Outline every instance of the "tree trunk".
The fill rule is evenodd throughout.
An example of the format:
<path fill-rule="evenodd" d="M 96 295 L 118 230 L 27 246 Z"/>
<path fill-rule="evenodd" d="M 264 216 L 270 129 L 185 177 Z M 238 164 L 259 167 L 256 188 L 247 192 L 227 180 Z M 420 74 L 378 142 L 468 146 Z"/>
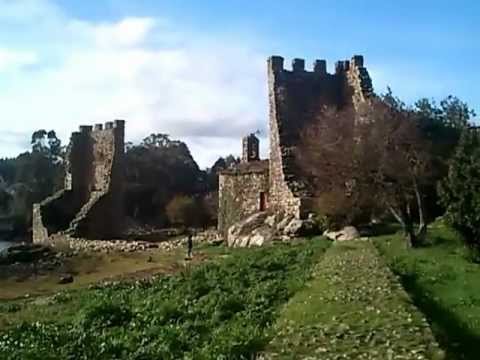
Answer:
<path fill-rule="evenodd" d="M 427 232 L 427 225 L 425 221 L 423 201 L 420 192 L 415 176 L 413 180 L 415 195 L 417 203 L 419 219 L 419 224 L 416 237 L 417 237 L 417 245 L 420 245 L 424 243 L 426 238 Z"/>
<path fill-rule="evenodd" d="M 411 217 L 407 216 L 406 216 L 404 220 L 404 230 L 406 242 L 406 247 L 409 248 L 415 247 L 417 239 L 416 240 L 416 235 L 414 229 L 414 225 Z"/>

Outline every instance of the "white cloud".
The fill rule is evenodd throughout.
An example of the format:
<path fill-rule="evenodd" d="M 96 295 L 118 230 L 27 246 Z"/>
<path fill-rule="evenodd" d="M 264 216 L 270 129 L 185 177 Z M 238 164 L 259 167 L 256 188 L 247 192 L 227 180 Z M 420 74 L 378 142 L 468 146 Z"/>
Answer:
<path fill-rule="evenodd" d="M 0 73 L 7 71 L 11 71 L 16 70 L 24 66 L 35 64 L 38 60 L 35 52 L 27 51 L 17 51 L 8 49 L 0 48 Z"/>
<path fill-rule="evenodd" d="M 93 33 L 96 39 L 97 44 L 101 46 L 111 47 L 120 46 L 133 46 L 138 44 L 145 40 L 146 36 L 151 32 L 155 24 L 154 18 L 127 18 L 115 24 L 100 25 L 94 29 Z"/>
<path fill-rule="evenodd" d="M 264 130 L 267 124 L 266 77 L 265 55 L 234 39 L 206 34 L 202 35 L 179 28 L 160 18 L 125 18 L 115 22 L 92 23 L 68 18 L 47 6 L 44 13 L 52 17 L 43 30 L 33 22 L 26 27 L 36 41 L 24 49 L 17 50 L 25 57 L 17 57 L 17 64 L 37 63 L 34 69 L 17 70 L 10 81 L 3 85 L 0 78 L 0 106 L 3 118 L 15 120 L 11 123 L 0 122 L 0 130 L 30 132 L 38 128 L 55 129 L 64 141 L 80 125 L 109 121 L 116 118 L 127 119 L 127 139 L 139 140 L 153 132 L 163 132 L 186 140 L 199 164 L 206 167 L 219 155 L 227 155 L 234 150 L 239 155 L 240 136 L 260 128 Z M 43 39 L 47 43 L 52 36 L 54 53 L 45 51 L 38 44 L 37 35 L 45 29 Z M 11 148 L 0 145 L 0 155 L 13 155 Z M 6 1 L 0 0 L 0 13 Z M 29 58 L 27 54 L 36 54 Z"/>

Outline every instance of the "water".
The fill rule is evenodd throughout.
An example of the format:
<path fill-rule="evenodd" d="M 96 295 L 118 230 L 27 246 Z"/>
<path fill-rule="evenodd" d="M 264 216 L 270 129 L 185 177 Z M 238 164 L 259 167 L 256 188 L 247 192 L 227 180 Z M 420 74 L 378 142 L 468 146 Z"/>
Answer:
<path fill-rule="evenodd" d="M 13 245 L 13 243 L 5 241 L 0 240 L 0 252 L 1 252 L 9 247 Z"/>

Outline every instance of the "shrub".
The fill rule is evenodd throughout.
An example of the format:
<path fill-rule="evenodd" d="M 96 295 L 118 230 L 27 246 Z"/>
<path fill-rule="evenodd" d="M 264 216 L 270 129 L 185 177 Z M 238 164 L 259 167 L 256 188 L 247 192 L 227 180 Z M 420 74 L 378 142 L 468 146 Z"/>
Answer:
<path fill-rule="evenodd" d="M 197 201 L 193 198 L 188 196 L 180 195 L 174 197 L 169 203 L 166 208 L 167 216 L 171 224 L 175 225 L 179 225 L 187 227 L 194 226 L 198 226 L 202 223 L 201 219 L 202 215 L 201 207 Z"/>
<path fill-rule="evenodd" d="M 466 244 L 476 253 L 480 253 L 480 134 L 478 129 L 466 129 L 462 134 L 459 145 L 453 158 L 450 167 L 448 176 L 440 187 L 441 202 L 446 207 L 446 218 L 449 223 L 464 236 Z"/>
<path fill-rule="evenodd" d="M 117 305 L 110 302 L 101 302 L 90 307 L 85 310 L 82 319 L 82 325 L 86 328 L 92 327 L 97 328 L 109 327 L 125 325 L 127 323 L 131 320 L 133 316 L 131 312 L 128 308 Z"/>

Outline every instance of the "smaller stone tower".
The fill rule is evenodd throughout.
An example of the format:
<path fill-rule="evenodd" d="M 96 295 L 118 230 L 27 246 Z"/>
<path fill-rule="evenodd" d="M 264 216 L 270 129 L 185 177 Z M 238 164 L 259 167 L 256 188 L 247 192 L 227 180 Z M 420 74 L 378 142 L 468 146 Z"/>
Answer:
<path fill-rule="evenodd" d="M 242 162 L 247 162 L 258 161 L 260 160 L 259 149 L 259 139 L 252 133 L 242 139 Z"/>

